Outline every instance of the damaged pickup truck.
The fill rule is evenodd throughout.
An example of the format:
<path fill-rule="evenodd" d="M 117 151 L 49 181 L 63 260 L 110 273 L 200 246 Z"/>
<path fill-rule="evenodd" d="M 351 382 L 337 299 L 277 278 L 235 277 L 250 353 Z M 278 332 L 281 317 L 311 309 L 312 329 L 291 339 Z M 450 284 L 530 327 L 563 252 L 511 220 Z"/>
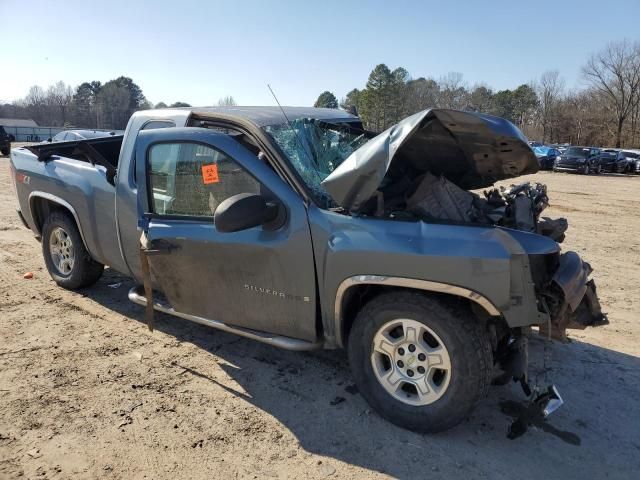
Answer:
<path fill-rule="evenodd" d="M 520 131 L 508 121 L 483 114 L 436 109 L 419 112 L 376 136 L 364 130 L 358 118 L 336 109 L 249 107 L 225 107 L 142 111 L 131 116 L 125 135 L 13 149 L 10 162 L 23 223 L 41 240 L 45 263 L 53 279 L 62 287 L 76 289 L 96 283 L 106 265 L 138 281 L 128 294 L 133 302 L 146 306 L 148 326 L 153 327 L 153 309 L 287 349 L 346 348 L 353 375 L 360 392 L 378 413 L 398 425 L 425 433 L 448 429 L 466 417 L 488 389 L 497 366 L 530 392 L 527 377 L 527 337 L 533 325 L 550 337 L 566 341 L 566 329 L 604 324 L 589 266 L 575 252 L 560 253 L 567 222 L 540 217 L 548 202 L 545 185 L 528 183 L 474 193 L 499 181 L 538 171 L 538 162 Z"/>

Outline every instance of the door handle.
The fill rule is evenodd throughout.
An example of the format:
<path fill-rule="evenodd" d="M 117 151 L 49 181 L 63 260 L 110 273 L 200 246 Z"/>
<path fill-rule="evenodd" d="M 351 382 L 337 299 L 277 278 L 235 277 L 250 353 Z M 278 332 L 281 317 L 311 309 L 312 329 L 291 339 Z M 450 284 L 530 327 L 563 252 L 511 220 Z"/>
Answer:
<path fill-rule="evenodd" d="M 146 255 L 157 255 L 170 254 L 172 250 L 175 250 L 179 248 L 179 246 L 165 240 L 159 239 L 150 242 L 149 247 L 145 248 L 144 251 Z"/>

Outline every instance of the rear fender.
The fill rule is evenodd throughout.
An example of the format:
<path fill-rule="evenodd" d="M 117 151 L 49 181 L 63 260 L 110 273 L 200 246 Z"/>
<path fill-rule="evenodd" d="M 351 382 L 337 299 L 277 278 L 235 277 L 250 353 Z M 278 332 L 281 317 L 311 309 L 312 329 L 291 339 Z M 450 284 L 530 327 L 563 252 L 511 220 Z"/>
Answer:
<path fill-rule="evenodd" d="M 66 210 L 73 217 L 85 247 L 88 251 L 86 240 L 77 213 L 71 204 L 61 198 L 49 193 L 40 191 L 35 191 L 30 193 L 28 198 L 29 210 L 30 215 L 33 221 L 32 229 L 37 236 L 41 237 L 42 228 L 46 219 L 48 212 L 52 210 L 52 204 L 56 208 Z"/>

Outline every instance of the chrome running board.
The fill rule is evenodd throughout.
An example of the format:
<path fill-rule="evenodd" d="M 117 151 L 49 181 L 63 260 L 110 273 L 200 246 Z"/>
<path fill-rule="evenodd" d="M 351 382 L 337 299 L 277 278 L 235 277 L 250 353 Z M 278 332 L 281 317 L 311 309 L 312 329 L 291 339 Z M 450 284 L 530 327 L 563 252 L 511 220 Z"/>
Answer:
<path fill-rule="evenodd" d="M 241 327 L 237 327 L 231 326 L 219 321 L 211 320 L 205 318 L 176 311 L 170 306 L 154 301 L 154 310 L 155 310 L 200 324 L 211 327 L 264 343 L 283 349 L 297 351 L 304 351 L 317 349 L 322 346 L 322 342 L 311 342 L 284 336 L 276 335 Z M 128 297 L 131 302 L 142 306 L 146 306 L 146 299 L 141 286 L 134 286 L 129 290 Z"/>

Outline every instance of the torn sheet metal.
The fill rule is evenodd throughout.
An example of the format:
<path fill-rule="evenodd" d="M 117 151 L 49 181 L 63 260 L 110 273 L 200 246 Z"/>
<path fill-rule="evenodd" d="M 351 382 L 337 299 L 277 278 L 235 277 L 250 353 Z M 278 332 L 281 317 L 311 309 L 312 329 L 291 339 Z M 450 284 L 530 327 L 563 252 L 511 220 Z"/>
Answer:
<path fill-rule="evenodd" d="M 539 168 L 538 162 L 521 131 L 507 120 L 480 113 L 441 109 L 429 109 L 410 116 L 378 135 L 356 150 L 321 183 L 337 203 L 348 211 L 357 212 L 375 193 L 383 183 L 400 171 L 404 172 L 409 169 L 419 175 L 428 171 L 437 176 L 443 176 L 463 189 L 474 189 L 487 187 L 499 180 L 537 172 Z"/>

